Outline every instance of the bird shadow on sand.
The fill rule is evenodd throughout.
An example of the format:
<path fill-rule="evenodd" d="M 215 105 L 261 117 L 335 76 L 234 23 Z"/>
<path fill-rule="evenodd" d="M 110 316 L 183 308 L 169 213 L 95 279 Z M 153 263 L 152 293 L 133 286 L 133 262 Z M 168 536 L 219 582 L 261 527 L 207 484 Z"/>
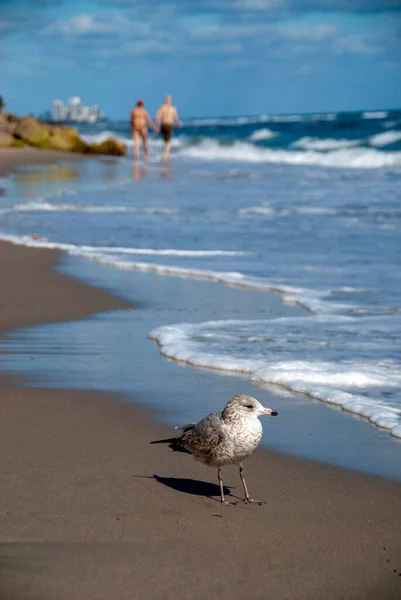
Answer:
<path fill-rule="evenodd" d="M 197 480 L 185 478 L 163 477 L 155 474 L 152 476 L 142 476 L 138 475 L 137 477 L 141 477 L 155 480 L 159 483 L 182 493 L 203 496 L 211 499 L 220 503 L 220 489 L 218 485 L 213 483 Z M 231 493 L 230 488 L 226 486 L 223 487 L 225 496 L 236 498 Z"/>

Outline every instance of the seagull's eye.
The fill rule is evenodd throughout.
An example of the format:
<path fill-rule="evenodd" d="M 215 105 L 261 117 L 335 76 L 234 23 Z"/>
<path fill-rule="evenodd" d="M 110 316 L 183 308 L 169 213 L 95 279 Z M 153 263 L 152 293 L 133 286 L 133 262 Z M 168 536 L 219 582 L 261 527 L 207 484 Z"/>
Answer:
<path fill-rule="evenodd" d="M 249 404 L 245 406 L 247 407 L 245 408 L 252 409 L 254 408 L 253 405 Z"/>

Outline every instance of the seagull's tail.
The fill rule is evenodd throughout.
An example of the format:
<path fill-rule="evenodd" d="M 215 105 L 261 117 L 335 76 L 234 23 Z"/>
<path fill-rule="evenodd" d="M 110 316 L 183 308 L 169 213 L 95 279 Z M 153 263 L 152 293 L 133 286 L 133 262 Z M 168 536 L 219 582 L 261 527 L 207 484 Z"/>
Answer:
<path fill-rule="evenodd" d="M 151 441 L 150 444 L 168 443 L 174 443 L 179 438 L 168 438 L 170 439 L 166 439 Z"/>
<path fill-rule="evenodd" d="M 152 441 L 149 443 L 154 444 L 167 443 L 172 450 L 190 454 L 192 453 L 190 452 L 181 445 L 181 438 L 177 437 L 176 438 L 172 438 Z"/>

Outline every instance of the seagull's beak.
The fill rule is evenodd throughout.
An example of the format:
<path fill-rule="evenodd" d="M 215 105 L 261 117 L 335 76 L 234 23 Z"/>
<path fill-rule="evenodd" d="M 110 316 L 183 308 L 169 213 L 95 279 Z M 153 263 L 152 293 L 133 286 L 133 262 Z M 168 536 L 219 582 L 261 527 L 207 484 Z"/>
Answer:
<path fill-rule="evenodd" d="M 276 410 L 268 408 L 265 408 L 263 412 L 264 415 L 277 416 L 278 416 L 278 412 Z"/>

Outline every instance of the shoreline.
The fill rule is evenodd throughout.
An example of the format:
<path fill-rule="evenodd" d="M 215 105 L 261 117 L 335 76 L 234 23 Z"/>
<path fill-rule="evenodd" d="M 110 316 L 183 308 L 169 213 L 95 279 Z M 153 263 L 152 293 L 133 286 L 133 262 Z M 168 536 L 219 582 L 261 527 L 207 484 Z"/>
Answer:
<path fill-rule="evenodd" d="M 57 271 L 92 287 L 121 295 L 137 305 L 138 309 L 99 314 L 83 321 L 58 322 L 21 330 L 0 341 L 0 353 L 9 353 L 8 370 L 37 386 L 79 390 L 108 390 L 152 412 L 152 418 L 171 427 L 185 421 L 196 421 L 208 413 L 220 410 L 223 401 L 233 395 L 243 393 L 255 396 L 265 405 L 277 409 L 282 419 L 265 421 L 261 447 L 277 453 L 339 467 L 401 483 L 400 469 L 401 446 L 384 431 L 367 425 L 365 421 L 322 403 L 299 396 L 276 394 L 273 390 L 255 385 L 246 378 L 207 369 L 199 369 L 161 357 L 159 346 L 149 339 L 149 332 L 168 323 L 207 321 L 211 318 L 234 318 L 239 314 L 248 319 L 254 314 L 271 318 L 300 313 L 299 308 L 283 305 L 278 295 L 240 290 L 208 282 L 169 277 L 160 278 L 148 273 L 121 271 L 62 253 Z M 82 356 L 83 360 L 70 362 L 72 356 Z M 190 298 L 199 299 L 194 310 Z M 50 355 L 48 347 L 55 349 Z"/>
<path fill-rule="evenodd" d="M 248 507 L 237 501 L 242 489 L 236 468 L 224 469 L 228 498 L 233 506 L 223 507 L 213 499 L 219 494 L 215 473 L 186 456 L 175 456 L 164 448 L 148 445 L 149 440 L 170 434 L 172 429 L 149 420 L 146 411 L 123 401 L 123 397 L 100 392 L 20 387 L 13 377 L 0 376 L 3 458 L 0 464 L 2 482 L 0 554 L 0 595 L 7 600 L 47 600 L 128 598 L 228 598 L 321 600 L 323 588 L 327 599 L 363 600 L 398 599 L 401 588 L 401 542 L 398 530 L 401 513 L 401 484 L 259 449 L 244 465 L 253 495 L 268 502 L 262 507 Z M 96 312 L 132 308 L 132 304 L 100 289 L 83 284 L 54 270 L 61 255 L 57 251 L 28 248 L 1 242 L 0 247 L 2 333 L 33 324 L 82 319 Z"/>
<path fill-rule="evenodd" d="M 42 150 L 29 147 L 21 148 L 0 148 L 0 177 L 6 176 L 17 168 L 21 166 L 54 163 L 67 161 L 72 162 L 87 160 L 100 160 L 103 158 L 111 158 L 106 156 L 87 155 L 83 154 L 64 151 L 52 150 Z"/>
<path fill-rule="evenodd" d="M 126 308 L 135 308 L 135 304 L 117 297 L 106 291 L 86 285 L 58 273 L 54 268 L 61 254 L 59 250 L 35 248 L 32 253 L 29 248 L 0 240 L 0 281 L 7 281 L 1 292 L 0 337 L 13 330 L 41 324 L 79 320 L 83 319 L 91 314 L 114 310 L 122 310 Z M 8 268 L 11 261 L 12 269 Z"/>

